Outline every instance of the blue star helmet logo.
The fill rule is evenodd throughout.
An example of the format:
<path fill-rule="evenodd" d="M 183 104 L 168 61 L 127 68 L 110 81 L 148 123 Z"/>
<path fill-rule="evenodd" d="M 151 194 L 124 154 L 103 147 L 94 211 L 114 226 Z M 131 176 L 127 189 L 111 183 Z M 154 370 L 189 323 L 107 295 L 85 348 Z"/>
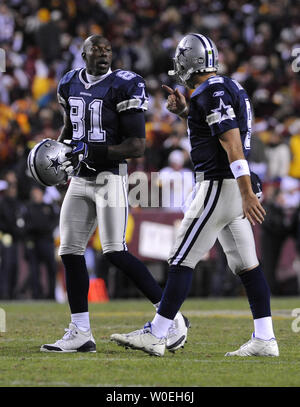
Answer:
<path fill-rule="evenodd" d="M 49 169 L 54 169 L 56 175 L 58 174 L 58 170 L 62 163 L 59 161 L 58 154 L 57 157 L 53 158 L 52 158 L 48 156 L 46 157 L 49 159 L 50 163 L 49 167 L 45 168 L 48 170 Z"/>
<path fill-rule="evenodd" d="M 192 49 L 192 47 L 179 47 L 179 51 L 177 57 L 182 56 L 180 55 L 185 56 L 185 52 Z"/>

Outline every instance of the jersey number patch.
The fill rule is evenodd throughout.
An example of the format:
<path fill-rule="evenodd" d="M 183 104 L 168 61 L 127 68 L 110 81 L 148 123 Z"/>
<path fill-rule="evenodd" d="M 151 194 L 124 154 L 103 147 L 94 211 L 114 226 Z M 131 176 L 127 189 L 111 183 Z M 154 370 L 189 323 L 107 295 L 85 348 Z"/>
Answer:
<path fill-rule="evenodd" d="M 73 127 L 73 139 L 78 140 L 84 138 L 87 132 L 88 141 L 95 142 L 106 142 L 106 131 L 102 127 L 102 109 L 103 101 L 100 99 L 95 99 L 89 103 L 87 107 L 90 112 L 90 128 L 88 129 L 86 125 L 85 113 L 86 111 L 86 103 L 83 98 L 79 97 L 69 97 L 70 111 L 70 119 L 72 123 Z"/>
<path fill-rule="evenodd" d="M 125 80 L 129 80 L 128 81 L 134 78 L 135 76 L 136 78 L 136 74 L 134 73 L 133 72 L 120 70 L 120 71 L 117 72 L 116 76 L 117 76 Z"/>

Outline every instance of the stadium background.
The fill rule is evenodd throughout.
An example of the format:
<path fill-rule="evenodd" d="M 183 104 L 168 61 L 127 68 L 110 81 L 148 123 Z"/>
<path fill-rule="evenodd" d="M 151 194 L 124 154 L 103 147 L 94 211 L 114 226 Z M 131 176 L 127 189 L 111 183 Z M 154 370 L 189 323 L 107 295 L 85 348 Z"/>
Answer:
<path fill-rule="evenodd" d="M 0 299 L 52 298 L 45 266 L 35 269 L 36 256 L 35 243 L 46 235 L 52 239 L 57 247 L 59 240 L 57 229 L 59 208 L 65 192 L 64 188 L 49 188 L 41 194 L 31 187 L 36 185 L 26 173 L 26 161 L 28 153 L 35 143 L 46 137 L 57 138 L 62 124 L 62 114 L 56 98 L 57 83 L 65 72 L 83 65 L 80 54 L 82 41 L 89 35 L 97 33 L 108 37 L 112 44 L 114 54 L 113 67 L 135 71 L 145 78 L 150 96 L 148 111 L 146 115 L 147 149 L 144 158 L 129 161 L 129 171 L 158 171 L 169 167 L 169 154 L 176 150 L 172 164 L 176 170 L 192 168 L 188 156 L 189 147 L 184 124 L 165 109 L 166 95 L 161 88 L 162 83 L 175 86 L 167 75 L 178 40 L 187 32 L 200 32 L 209 36 L 217 43 L 220 53 L 220 73 L 231 76 L 244 86 L 253 102 L 254 114 L 252 149 L 250 165 L 262 178 L 264 185 L 264 202 L 269 214 L 264 227 L 255 227 L 259 255 L 265 269 L 280 254 L 278 261 L 267 274 L 274 295 L 298 295 L 299 278 L 298 245 L 298 222 L 300 163 L 300 87 L 299 74 L 293 71 L 292 49 L 300 45 L 299 3 L 291 0 L 265 1 L 169 1 L 57 0 L 49 1 L 27 0 L 7 0 L 0 3 L 0 46 L 6 53 L 6 70 L 0 74 L 0 226 L 1 246 Z M 158 209 L 131 208 L 127 238 L 129 249 L 146 262 L 157 279 L 163 285 L 166 275 L 166 258 L 181 212 Z M 216 245 L 210 254 L 199 262 L 191 296 L 242 296 L 241 287 L 228 270 L 220 248 Z M 141 295 L 120 272 L 109 266 L 101 255 L 101 243 L 96 238 L 91 241 L 86 255 L 91 277 L 101 277 L 105 282 L 109 298 L 134 297 Z M 62 266 L 49 241 L 49 245 L 44 248 L 49 254 L 53 251 L 57 274 L 49 277 L 57 279 L 56 301 L 65 301 Z M 6 212 L 2 208 L 8 195 L 13 210 Z M 37 207 L 41 199 L 44 203 L 39 214 Z M 33 207 L 36 212 L 30 218 Z"/>

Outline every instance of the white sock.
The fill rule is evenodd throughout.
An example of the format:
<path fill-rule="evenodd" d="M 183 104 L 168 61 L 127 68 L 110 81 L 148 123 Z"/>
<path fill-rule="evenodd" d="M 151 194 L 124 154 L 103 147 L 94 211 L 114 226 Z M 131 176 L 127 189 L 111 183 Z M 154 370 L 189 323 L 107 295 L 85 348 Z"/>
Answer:
<path fill-rule="evenodd" d="M 78 328 L 80 330 L 85 332 L 90 330 L 90 323 L 89 316 L 89 312 L 82 312 L 84 313 L 79 313 L 71 314 L 71 322 L 75 324 Z"/>
<path fill-rule="evenodd" d="M 155 307 L 156 311 L 158 310 L 160 303 L 160 302 L 157 303 L 152 305 Z"/>
<path fill-rule="evenodd" d="M 268 340 L 272 338 L 276 338 L 273 330 L 272 317 L 270 316 L 271 317 L 266 317 L 255 319 L 254 320 L 254 331 L 255 337 L 260 338 L 258 339 Z"/>
<path fill-rule="evenodd" d="M 157 337 L 159 338 L 166 337 L 169 329 L 172 324 L 173 320 L 169 319 L 166 318 L 157 313 L 156 314 L 154 318 L 151 323 L 152 330 L 152 334 Z"/>

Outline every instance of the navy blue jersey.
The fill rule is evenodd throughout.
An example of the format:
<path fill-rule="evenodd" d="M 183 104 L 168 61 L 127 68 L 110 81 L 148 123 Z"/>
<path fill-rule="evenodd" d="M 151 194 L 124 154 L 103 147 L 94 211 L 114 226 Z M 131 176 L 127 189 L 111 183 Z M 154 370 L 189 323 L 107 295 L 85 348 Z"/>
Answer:
<path fill-rule="evenodd" d="M 190 106 L 188 117 L 188 129 L 191 145 L 191 156 L 195 171 L 204 173 L 204 179 L 211 179 L 234 178 L 230 168 L 227 154 L 221 145 L 218 136 L 231 129 L 239 128 L 245 157 L 247 158 L 250 150 L 251 130 L 252 114 L 250 101 L 246 92 L 242 86 L 237 82 L 225 76 L 215 76 L 210 78 L 200 85 L 193 93 L 191 97 Z"/>
<path fill-rule="evenodd" d="M 86 80 L 85 67 L 67 72 L 60 81 L 58 87 L 58 101 L 63 106 L 73 125 L 72 140 L 81 140 L 89 144 L 89 148 L 100 143 L 108 145 L 116 145 L 122 142 L 128 133 L 123 130 L 120 126 L 119 119 L 122 114 L 145 111 L 147 109 L 148 97 L 144 79 L 133 72 L 121 70 L 114 71 L 96 82 L 90 83 Z M 120 162 L 116 161 L 107 160 L 99 162 L 93 162 L 87 159 L 86 161 L 88 165 L 96 170 L 96 172 L 90 170 L 84 165 L 81 166 L 79 176 L 89 176 L 94 175 L 100 171 L 108 170 L 112 171 L 117 169 Z M 144 132 L 141 137 L 145 136 Z"/>

